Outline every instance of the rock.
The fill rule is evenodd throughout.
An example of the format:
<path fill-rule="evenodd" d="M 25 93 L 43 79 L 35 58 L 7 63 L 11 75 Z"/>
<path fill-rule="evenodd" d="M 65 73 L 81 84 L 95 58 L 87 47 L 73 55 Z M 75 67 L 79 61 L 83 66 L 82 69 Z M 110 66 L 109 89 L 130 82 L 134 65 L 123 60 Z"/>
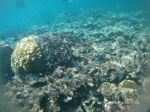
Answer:
<path fill-rule="evenodd" d="M 7 81 L 11 79 L 14 74 L 11 69 L 11 60 L 10 62 L 11 55 L 13 51 L 13 50 L 8 44 L 4 42 L 0 42 L 0 79 L 2 82 L 3 83 L 7 83 Z"/>

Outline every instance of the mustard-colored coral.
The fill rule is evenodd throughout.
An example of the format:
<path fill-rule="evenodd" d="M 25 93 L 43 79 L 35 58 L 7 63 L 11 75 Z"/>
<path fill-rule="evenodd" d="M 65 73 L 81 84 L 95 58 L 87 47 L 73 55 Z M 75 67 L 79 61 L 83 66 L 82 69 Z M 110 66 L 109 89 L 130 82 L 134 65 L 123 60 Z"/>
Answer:
<path fill-rule="evenodd" d="M 124 95 L 124 98 L 127 99 L 136 99 L 138 95 L 137 90 L 128 88 L 122 88 L 121 91 Z"/>
<path fill-rule="evenodd" d="M 25 75 L 23 74 L 39 73 L 43 71 L 44 63 L 44 57 L 40 48 L 35 41 L 36 36 L 28 36 L 30 37 L 26 37 L 21 40 L 17 45 L 13 53 L 12 52 L 11 61 L 11 66 L 13 70 L 16 74 L 20 74 Z"/>
<path fill-rule="evenodd" d="M 133 81 L 129 80 L 125 80 L 121 82 L 118 86 L 119 90 L 124 94 L 124 98 L 127 99 L 135 99 L 136 98 L 138 93 L 137 92 L 137 88 L 138 88 L 137 84 Z"/>
<path fill-rule="evenodd" d="M 104 82 L 99 89 L 100 89 L 101 93 L 106 97 L 114 95 L 118 92 L 118 89 L 116 85 L 112 83 L 106 82 Z"/>
<path fill-rule="evenodd" d="M 121 82 L 118 87 L 120 90 L 123 88 L 136 89 L 137 89 L 137 84 L 133 81 L 129 80 L 125 80 Z"/>

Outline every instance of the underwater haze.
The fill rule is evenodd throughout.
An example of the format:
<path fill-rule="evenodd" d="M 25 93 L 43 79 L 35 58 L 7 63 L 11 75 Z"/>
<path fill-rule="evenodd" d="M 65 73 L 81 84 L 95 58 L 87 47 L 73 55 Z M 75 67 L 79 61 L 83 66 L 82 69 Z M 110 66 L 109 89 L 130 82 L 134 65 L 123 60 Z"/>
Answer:
<path fill-rule="evenodd" d="M 0 112 L 150 112 L 150 31 L 150 0 L 0 0 Z"/>
<path fill-rule="evenodd" d="M 79 13 L 84 10 L 94 8 L 103 8 L 107 10 L 117 11 L 120 12 L 123 10 L 129 11 L 132 10 L 142 9 L 146 9 L 146 4 L 147 6 L 146 0 L 145 1 L 139 0 L 73 0 L 70 2 L 68 2 L 65 0 L 66 2 L 61 2 L 61 0 L 43 0 L 45 1 L 37 0 L 1 0 L 0 3 L 0 36 L 4 36 L 5 37 L 10 36 L 14 36 L 18 35 L 18 34 L 28 30 L 35 25 L 40 26 L 42 26 L 44 24 L 52 23 L 54 22 L 57 15 L 61 13 L 66 13 L 70 14 L 75 13 Z"/>

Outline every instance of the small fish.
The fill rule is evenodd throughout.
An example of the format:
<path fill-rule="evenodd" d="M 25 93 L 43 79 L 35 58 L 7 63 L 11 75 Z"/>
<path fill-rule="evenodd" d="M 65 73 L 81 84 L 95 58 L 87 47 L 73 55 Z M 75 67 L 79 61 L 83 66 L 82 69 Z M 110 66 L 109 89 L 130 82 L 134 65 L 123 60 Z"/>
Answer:
<path fill-rule="evenodd" d="M 36 79 L 38 78 L 37 74 L 28 74 L 28 76 L 27 74 L 25 78 Z"/>
<path fill-rule="evenodd" d="M 111 57 L 112 62 L 113 61 L 117 61 L 117 59 L 113 57 Z"/>
<path fill-rule="evenodd" d="M 134 42 L 133 45 L 134 47 L 138 48 L 139 44 L 138 42 Z"/>
<path fill-rule="evenodd" d="M 99 77 L 99 78 L 101 81 L 105 81 L 109 79 L 110 78 L 110 74 L 106 74 L 104 75 Z"/>
<path fill-rule="evenodd" d="M 82 68 L 78 63 L 74 63 L 74 65 L 79 71 L 83 69 Z"/>
<path fill-rule="evenodd" d="M 65 78 L 68 80 L 69 79 L 69 75 L 65 73 L 64 74 Z"/>
<path fill-rule="evenodd" d="M 59 1 L 63 4 L 68 3 L 72 3 L 73 0 L 61 0 Z"/>
<path fill-rule="evenodd" d="M 15 76 L 21 76 L 21 74 L 17 73 L 16 72 Z M 14 71 L 14 70 L 13 69 L 13 71 Z"/>
<path fill-rule="evenodd" d="M 127 76 L 124 74 L 117 74 L 112 81 L 115 82 L 117 79 L 117 81 L 121 81 Z"/>
<path fill-rule="evenodd" d="M 64 12 L 64 15 L 67 15 L 65 16 L 70 15 L 66 12 Z"/>
<path fill-rule="evenodd" d="M 117 44 L 119 46 L 121 46 L 121 42 L 118 41 Z"/>
<path fill-rule="evenodd" d="M 37 31 L 33 34 L 37 35 L 38 33 L 38 31 Z"/>
<path fill-rule="evenodd" d="M 51 57 L 52 53 L 53 52 L 47 52 L 45 56 L 47 57 Z"/>
<path fill-rule="evenodd" d="M 120 80 L 124 79 L 125 75 L 123 74 L 118 74 L 117 76 L 119 79 Z"/>
<path fill-rule="evenodd" d="M 71 23 L 71 20 L 69 19 L 66 20 L 67 23 Z"/>
<path fill-rule="evenodd" d="M 119 100 L 124 101 L 125 96 L 123 92 L 120 91 L 119 94 Z"/>
<path fill-rule="evenodd" d="M 103 63 L 104 61 L 104 57 L 98 54 L 99 55 L 96 55 L 94 59 L 95 61 L 95 62 L 99 63 Z"/>
<path fill-rule="evenodd" d="M 17 9 L 21 9 L 25 8 L 25 4 L 24 0 L 16 0 L 15 3 L 16 3 L 16 7 Z"/>
<path fill-rule="evenodd" d="M 49 22 L 44 23 L 47 25 L 48 25 L 52 24 Z"/>
<path fill-rule="evenodd" d="M 117 71 L 119 71 L 123 68 L 119 67 L 121 66 L 117 66 L 115 67 Z"/>
<path fill-rule="evenodd" d="M 35 74 L 30 74 L 30 78 L 37 78 L 37 75 Z"/>

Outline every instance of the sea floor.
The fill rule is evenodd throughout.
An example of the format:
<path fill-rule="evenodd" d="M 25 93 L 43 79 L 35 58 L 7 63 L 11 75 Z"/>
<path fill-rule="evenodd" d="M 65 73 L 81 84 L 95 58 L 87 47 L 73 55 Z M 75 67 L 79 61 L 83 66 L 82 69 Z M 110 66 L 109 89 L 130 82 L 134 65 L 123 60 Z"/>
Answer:
<path fill-rule="evenodd" d="M 1 105 L 8 104 L 10 108 L 15 107 L 15 112 L 125 112 L 129 111 L 144 112 L 148 112 L 150 104 L 149 88 L 148 86 L 150 82 L 149 78 L 150 58 L 150 28 L 148 24 L 148 18 L 146 18 L 144 11 L 122 12 L 112 12 L 101 9 L 93 9 L 91 10 L 87 10 L 75 15 L 71 14 L 62 14 L 58 15 L 54 23 L 41 26 L 34 26 L 28 31 L 15 37 L 11 37 L 6 39 L 1 43 L 0 47 L 1 52 L 8 47 L 12 49 L 9 54 L 11 57 L 9 63 L 11 63 L 11 68 L 12 72 L 9 78 L 10 79 L 3 88 L 5 92 L 5 96 L 9 102 L 1 103 Z M 6 75 L 9 76 L 5 70 L 2 75 Z M 0 58 L 3 59 L 2 54 Z M 16 75 L 12 76 L 12 74 Z"/>

